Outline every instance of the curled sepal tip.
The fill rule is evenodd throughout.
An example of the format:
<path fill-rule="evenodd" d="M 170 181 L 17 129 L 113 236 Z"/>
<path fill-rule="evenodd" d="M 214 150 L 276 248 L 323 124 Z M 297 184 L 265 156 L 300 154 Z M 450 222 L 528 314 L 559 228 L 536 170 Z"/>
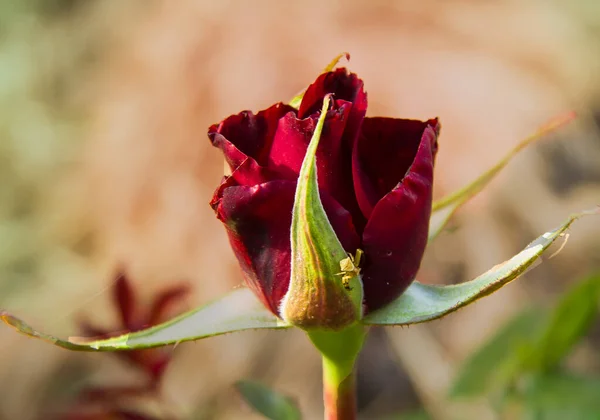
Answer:
<path fill-rule="evenodd" d="M 280 313 L 284 320 L 291 324 L 304 329 L 319 329 L 340 330 L 354 323 L 362 318 L 362 308 L 363 290 L 356 258 L 360 259 L 360 252 L 351 257 L 347 254 L 335 233 L 320 200 L 316 164 L 316 153 L 331 99 L 329 95 L 324 98 L 322 110 L 302 164 L 298 179 L 293 206 L 290 238 L 291 244 L 291 271 L 289 288 L 281 304 Z"/>

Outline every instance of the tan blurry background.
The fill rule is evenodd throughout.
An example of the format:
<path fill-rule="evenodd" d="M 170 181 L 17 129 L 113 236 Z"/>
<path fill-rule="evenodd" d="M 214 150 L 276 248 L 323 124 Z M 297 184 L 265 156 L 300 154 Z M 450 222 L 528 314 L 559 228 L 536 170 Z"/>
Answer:
<path fill-rule="evenodd" d="M 0 306 L 51 332 L 65 336 L 78 334 L 77 320 L 85 315 L 109 327 L 117 319 L 110 305 L 110 279 L 117 264 L 125 264 L 146 299 L 167 283 L 185 279 L 195 288 L 186 302 L 188 309 L 225 293 L 242 282 L 223 230 L 207 204 L 222 175 L 222 158 L 205 137 L 207 126 L 243 109 L 259 110 L 290 97 L 311 82 L 332 57 L 345 50 L 352 54 L 349 67 L 363 78 L 369 97 L 369 114 L 418 118 L 440 117 L 443 125 L 436 171 L 436 196 L 448 193 L 470 181 L 536 128 L 557 114 L 574 109 L 580 114 L 577 122 L 519 156 L 487 190 L 459 213 L 457 230 L 441 237 L 428 252 L 420 277 L 423 282 L 450 283 L 468 280 L 511 256 L 538 235 L 559 224 L 568 214 L 600 204 L 600 138 L 596 127 L 600 112 L 600 7 L 595 0 L 562 1 L 467 1 L 285 1 L 1 0 L 0 11 Z M 490 298 L 434 324 L 392 330 L 391 339 L 376 330 L 360 362 L 361 407 L 365 419 L 426 405 L 436 418 L 447 418 L 454 406 L 443 399 L 449 379 L 459 363 L 513 313 L 535 301 L 552 301 L 567 285 L 600 264 L 599 222 L 591 217 L 574 225 L 568 245 L 559 255 Z M 237 378 L 255 378 L 297 398 L 308 420 L 321 417 L 319 358 L 300 332 L 244 332 L 178 346 L 163 387 L 174 408 L 189 418 L 223 419 L 252 418 L 230 386 Z M 0 328 L 0 419 L 42 419 L 63 404 L 84 384 L 135 381 L 135 377 L 109 354 L 72 354 Z M 593 338 L 572 363 L 581 369 L 600 372 L 599 359 L 591 357 Z"/>

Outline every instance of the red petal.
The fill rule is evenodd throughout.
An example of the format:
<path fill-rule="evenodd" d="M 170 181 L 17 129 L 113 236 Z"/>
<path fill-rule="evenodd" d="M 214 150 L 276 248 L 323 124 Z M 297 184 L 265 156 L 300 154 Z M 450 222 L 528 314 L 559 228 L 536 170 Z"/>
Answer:
<path fill-rule="evenodd" d="M 162 348 L 152 348 L 154 349 L 132 350 L 115 353 L 115 355 L 122 359 L 122 360 L 143 371 L 147 374 L 150 381 L 147 386 L 149 388 L 157 385 L 171 359 L 172 355 L 170 349 Z"/>
<path fill-rule="evenodd" d="M 358 108 L 363 108 L 364 101 L 364 111 L 366 111 L 366 96 L 363 89 L 363 82 L 356 74 L 350 73 L 344 68 L 340 68 L 330 72 L 321 74 L 314 83 L 307 88 L 298 111 L 298 118 L 304 118 L 317 112 L 322 108 L 322 104 L 324 97 L 328 94 L 334 94 L 335 100 L 342 100 L 353 103 L 357 103 Z"/>
<path fill-rule="evenodd" d="M 367 222 L 359 208 L 353 189 L 352 180 L 352 153 L 360 132 L 367 108 L 367 96 L 364 90 L 363 81 L 355 74 L 349 73 L 346 69 L 342 68 L 331 72 L 320 75 L 317 79 L 306 91 L 298 113 L 298 119 L 315 114 L 321 109 L 324 96 L 333 93 L 337 106 L 348 102 L 352 107 L 344 113 L 345 125 L 342 137 L 333 145 L 327 148 L 325 153 L 316 156 L 319 167 L 319 178 L 320 186 L 328 191 L 352 214 L 354 223 L 360 233 Z M 326 175 L 328 170 L 332 172 L 327 182 L 321 183 L 321 177 Z M 319 148 L 323 147 L 320 141 Z M 320 156 L 322 161 L 319 166 Z M 332 155 L 330 151 L 336 152 Z"/>
<path fill-rule="evenodd" d="M 279 103 L 254 115 L 251 111 L 245 111 L 229 117 L 220 123 L 210 127 L 208 131 L 209 138 L 214 146 L 222 149 L 226 159 L 233 171 L 244 161 L 247 156 L 254 158 L 261 166 L 265 166 L 279 119 L 289 112 L 296 112 L 292 107 Z"/>
<path fill-rule="evenodd" d="M 224 177 L 221 183 L 214 193 L 210 205 L 216 211 L 221 199 L 223 191 L 227 188 L 234 186 L 251 186 L 265 183 L 269 181 L 278 179 L 278 175 L 269 169 L 258 165 L 253 158 L 246 158 L 237 169 L 232 172 L 231 176 Z"/>
<path fill-rule="evenodd" d="M 346 147 L 345 138 L 355 136 L 348 130 L 348 126 L 352 121 L 351 117 L 353 108 L 351 103 L 339 100 L 334 103 L 334 108 L 328 112 L 317 151 L 316 160 L 319 189 L 329 193 L 346 209 L 359 218 L 354 220 L 355 225 L 363 227 L 366 221 L 362 216 L 355 198 L 352 181 L 351 154 L 352 147 Z M 269 160 L 269 169 L 279 174 L 279 178 L 293 180 L 297 179 L 303 161 L 318 118 L 318 113 L 302 120 L 298 119 L 293 113 L 289 113 L 281 119 L 274 139 Z"/>
<path fill-rule="evenodd" d="M 154 298 L 148 317 L 147 326 L 154 326 L 167 320 L 166 318 L 174 305 L 181 301 L 182 298 L 189 294 L 191 289 L 188 284 L 182 284 L 182 285 L 170 287 L 168 290 L 164 290 Z"/>
<path fill-rule="evenodd" d="M 279 180 L 253 186 L 244 186 L 230 187 L 223 190 L 221 199 L 217 208 L 217 214 L 226 226 L 232 247 L 243 271 L 247 284 L 271 311 L 277 315 L 279 305 L 289 286 L 291 257 L 290 250 L 290 228 L 295 189 L 295 182 Z M 326 193 L 322 191 L 321 200 L 331 223 L 345 249 L 352 252 L 359 246 L 359 239 L 353 227 L 350 214 Z"/>
<path fill-rule="evenodd" d="M 129 280 L 124 274 L 119 274 L 113 288 L 113 298 L 117 306 L 123 327 L 128 330 L 131 330 L 135 328 L 134 312 L 135 312 L 135 295 Z"/>
<path fill-rule="evenodd" d="M 413 162 L 407 174 L 398 186 L 379 201 L 373 210 L 363 234 L 363 247 L 366 258 L 363 275 L 366 308 L 371 311 L 383 306 L 398 297 L 414 279 L 419 268 L 427 241 L 428 229 L 431 210 L 434 158 L 437 147 L 437 132 L 439 128 L 436 121 L 436 126 L 426 126 Z"/>
<path fill-rule="evenodd" d="M 155 348 L 153 349 L 149 349 L 128 351 L 119 353 L 121 355 L 126 359 L 139 368 L 144 370 L 148 375 L 151 381 L 149 385 L 151 387 L 156 387 L 169 363 L 172 357 L 172 350 L 168 348 Z"/>
<path fill-rule="evenodd" d="M 353 179 L 358 203 L 364 215 L 368 219 L 377 203 L 403 179 L 414 160 L 425 129 L 428 125 L 437 126 L 437 120 L 424 121 L 375 117 L 377 118 L 364 118 L 361 135 L 356 143 L 352 158 L 353 166 Z"/>

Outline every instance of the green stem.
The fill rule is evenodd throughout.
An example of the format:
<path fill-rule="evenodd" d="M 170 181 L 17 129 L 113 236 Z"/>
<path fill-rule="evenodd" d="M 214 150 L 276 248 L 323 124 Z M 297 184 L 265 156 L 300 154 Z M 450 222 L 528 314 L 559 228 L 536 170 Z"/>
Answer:
<path fill-rule="evenodd" d="M 354 370 L 343 379 L 340 377 L 341 371 L 337 365 L 325 357 L 323 357 L 323 380 L 324 416 L 325 420 L 355 420 L 357 411 L 356 394 L 356 372 Z"/>
<path fill-rule="evenodd" d="M 363 325 L 358 323 L 341 331 L 322 331 L 317 330 L 308 332 L 309 337 L 322 356 L 323 364 L 323 391 L 326 420 L 355 420 L 357 408 L 356 403 L 355 365 L 356 359 L 362 348 L 367 331 Z"/>

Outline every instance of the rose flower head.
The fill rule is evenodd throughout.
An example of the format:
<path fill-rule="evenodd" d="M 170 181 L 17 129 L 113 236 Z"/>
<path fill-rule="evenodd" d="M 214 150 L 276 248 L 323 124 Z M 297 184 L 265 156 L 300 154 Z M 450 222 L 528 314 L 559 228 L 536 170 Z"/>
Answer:
<path fill-rule="evenodd" d="M 231 170 L 214 193 L 211 205 L 225 226 L 234 252 L 242 269 L 246 283 L 272 312 L 292 324 L 302 327 L 342 328 L 359 319 L 362 314 L 382 307 L 402 294 L 415 278 L 426 246 L 432 201 L 433 168 L 440 126 L 436 118 L 424 121 L 366 116 L 367 98 L 361 79 L 344 68 L 322 74 L 306 91 L 298 109 L 280 102 L 258 113 L 244 111 L 210 127 L 207 134 L 213 145 L 221 149 Z M 303 170 L 310 164 L 307 150 L 314 136 L 318 145 L 313 160 L 316 173 L 315 190 L 312 197 L 299 204 Z M 342 295 L 360 295 L 360 309 L 348 305 Z M 302 213 L 302 208 L 322 209 L 324 222 L 309 211 Z M 305 268 L 309 260 L 317 261 L 314 270 Z M 307 226 L 295 230 L 292 219 Z"/>

